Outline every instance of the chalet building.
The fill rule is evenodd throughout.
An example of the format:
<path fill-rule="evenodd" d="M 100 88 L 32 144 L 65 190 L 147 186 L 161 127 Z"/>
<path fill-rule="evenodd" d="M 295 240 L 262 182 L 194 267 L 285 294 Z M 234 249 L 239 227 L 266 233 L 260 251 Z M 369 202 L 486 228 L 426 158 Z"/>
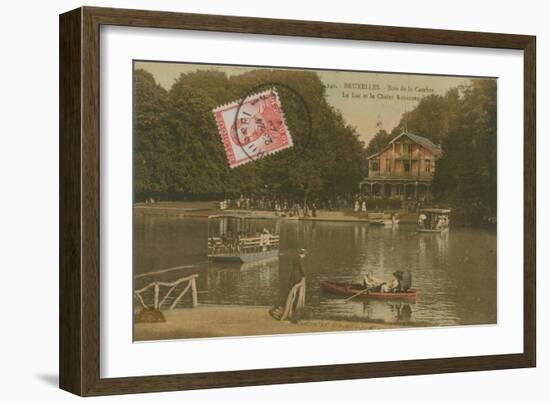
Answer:
<path fill-rule="evenodd" d="M 440 157 L 442 152 L 441 147 L 436 145 L 427 138 L 405 132 L 396 137 L 381 151 L 368 157 L 368 175 L 360 184 L 361 194 L 368 197 L 379 197 L 398 198 L 403 200 L 412 199 L 431 199 L 431 185 L 435 169 L 435 161 Z"/>

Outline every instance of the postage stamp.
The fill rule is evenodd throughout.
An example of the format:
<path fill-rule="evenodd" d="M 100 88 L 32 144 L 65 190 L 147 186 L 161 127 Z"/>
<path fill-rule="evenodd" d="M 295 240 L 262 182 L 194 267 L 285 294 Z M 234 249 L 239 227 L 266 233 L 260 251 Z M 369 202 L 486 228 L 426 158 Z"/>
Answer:
<path fill-rule="evenodd" d="M 232 168 L 283 150 L 293 146 L 292 138 L 286 124 L 277 91 L 273 88 L 246 97 L 240 100 L 221 106 L 213 110 L 219 131 L 225 150 L 229 165 Z"/>

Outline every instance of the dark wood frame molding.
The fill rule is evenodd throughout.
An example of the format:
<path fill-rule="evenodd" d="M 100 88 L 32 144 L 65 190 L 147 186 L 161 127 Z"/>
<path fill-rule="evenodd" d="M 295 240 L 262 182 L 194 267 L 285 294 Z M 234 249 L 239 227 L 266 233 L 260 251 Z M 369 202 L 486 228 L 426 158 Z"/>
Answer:
<path fill-rule="evenodd" d="M 536 145 L 536 40 L 533 36 L 320 22 L 288 20 L 83 7 L 60 15 L 60 317 L 60 388 L 82 396 L 303 382 L 440 373 L 534 367 L 536 363 Z M 99 38 L 101 25 L 112 25 L 327 38 L 509 49 L 519 49 L 524 51 L 524 280 L 524 352 L 516 354 L 318 366 L 118 378 L 100 378 L 99 255 L 99 201 L 100 183 L 99 160 L 99 97 L 100 85 Z"/>

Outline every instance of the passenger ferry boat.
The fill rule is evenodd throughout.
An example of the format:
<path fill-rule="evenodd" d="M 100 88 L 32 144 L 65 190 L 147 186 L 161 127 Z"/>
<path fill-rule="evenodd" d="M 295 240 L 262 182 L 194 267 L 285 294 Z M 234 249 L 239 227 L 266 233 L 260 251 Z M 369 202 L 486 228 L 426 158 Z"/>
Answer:
<path fill-rule="evenodd" d="M 269 259 L 278 258 L 280 237 L 277 230 L 277 222 L 273 220 L 265 219 L 251 215 L 229 214 L 215 215 L 209 216 L 208 231 L 208 258 L 213 261 L 220 261 L 245 263 Z"/>
<path fill-rule="evenodd" d="M 450 225 L 450 217 L 451 209 L 444 209 L 426 208 L 419 211 L 417 230 L 420 233 L 440 233 L 449 229 Z"/>

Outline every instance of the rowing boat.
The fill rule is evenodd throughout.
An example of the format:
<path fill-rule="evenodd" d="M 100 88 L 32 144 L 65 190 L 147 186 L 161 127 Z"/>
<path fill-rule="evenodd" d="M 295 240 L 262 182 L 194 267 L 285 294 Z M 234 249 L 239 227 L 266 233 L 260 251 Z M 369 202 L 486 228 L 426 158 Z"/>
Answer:
<path fill-rule="evenodd" d="M 320 282 L 322 287 L 325 291 L 333 294 L 345 296 L 353 296 L 366 288 L 361 284 L 345 283 L 325 280 Z M 377 292 L 370 290 L 358 295 L 359 298 L 395 299 L 415 299 L 417 295 L 417 291 L 415 289 L 411 289 L 406 292 Z"/>

